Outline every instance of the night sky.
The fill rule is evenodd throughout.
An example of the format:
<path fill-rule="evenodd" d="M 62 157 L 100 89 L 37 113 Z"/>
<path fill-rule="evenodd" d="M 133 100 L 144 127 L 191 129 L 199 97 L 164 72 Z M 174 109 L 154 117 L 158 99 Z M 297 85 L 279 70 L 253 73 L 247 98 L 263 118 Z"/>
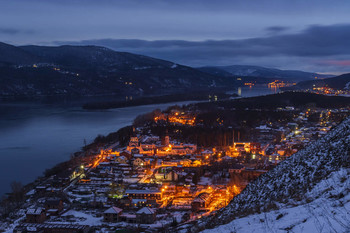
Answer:
<path fill-rule="evenodd" d="M 114 1 L 102 0 L 13 0 L 9 1 L 0 1 L 0 41 L 16 45 L 32 44 L 43 45 L 78 44 L 91 44 L 107 46 L 119 51 L 125 51 L 147 55 L 193 66 L 242 64 L 257 65 L 286 69 L 295 69 L 336 74 L 350 72 L 350 1 L 318 0 L 251 0 L 247 1 L 171 0 Z"/>

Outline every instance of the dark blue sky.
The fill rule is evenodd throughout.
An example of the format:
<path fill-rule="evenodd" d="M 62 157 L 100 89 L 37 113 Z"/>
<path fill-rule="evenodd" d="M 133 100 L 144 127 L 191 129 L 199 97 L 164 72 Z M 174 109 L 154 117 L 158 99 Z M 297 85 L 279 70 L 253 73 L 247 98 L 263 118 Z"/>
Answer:
<path fill-rule="evenodd" d="M 242 64 L 259 65 L 287 69 L 300 69 L 309 71 L 341 73 L 350 71 L 350 16 L 350 0 L 251 0 L 247 1 L 171 0 L 122 0 L 118 1 L 106 0 L 13 0 L 9 1 L 0 1 L 0 41 L 18 45 L 27 44 L 53 45 L 70 43 L 79 44 L 94 44 L 107 46 L 116 50 L 133 52 L 170 60 L 180 63 L 194 66 Z"/>

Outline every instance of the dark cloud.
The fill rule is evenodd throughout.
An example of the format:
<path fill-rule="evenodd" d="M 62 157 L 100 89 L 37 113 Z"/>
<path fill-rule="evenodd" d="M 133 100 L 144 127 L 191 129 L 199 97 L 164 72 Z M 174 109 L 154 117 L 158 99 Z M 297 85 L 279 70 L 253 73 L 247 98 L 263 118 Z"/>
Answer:
<path fill-rule="evenodd" d="M 0 34 L 8 34 L 13 35 L 19 33 L 20 31 L 16 29 L 8 28 L 0 28 Z"/>
<path fill-rule="evenodd" d="M 25 34 L 31 34 L 35 32 L 32 30 L 23 30 L 12 28 L 0 28 L 0 34 L 14 35 L 22 33 Z"/>
<path fill-rule="evenodd" d="M 71 43 L 69 44 L 96 45 L 100 45 L 109 47 L 118 50 L 136 52 L 147 54 L 151 53 L 153 55 L 158 53 L 163 56 L 170 52 L 181 55 L 186 55 L 191 57 L 200 56 L 216 57 L 219 56 L 256 56 L 279 55 L 288 55 L 305 57 L 314 56 L 322 56 L 350 54 L 350 48 L 349 44 L 350 38 L 350 25 L 334 25 L 332 26 L 312 26 L 300 33 L 296 34 L 288 34 L 237 40 L 216 40 L 198 41 L 172 40 L 157 40 L 153 41 L 139 40 L 117 39 L 85 40 L 78 42 L 55 42 L 59 44 Z"/>
<path fill-rule="evenodd" d="M 322 68 L 322 64 L 313 60 L 336 60 L 342 55 L 342 60 L 346 59 L 350 59 L 350 24 L 325 26 L 314 25 L 301 32 L 293 34 L 280 34 L 263 37 L 235 40 L 218 40 L 196 41 L 172 40 L 158 40 L 154 41 L 138 40 L 116 40 L 112 39 L 92 40 L 86 40 L 78 42 L 55 42 L 61 44 L 99 45 L 108 47 L 118 51 L 123 51 L 141 54 L 173 61 L 184 64 L 193 66 L 212 65 L 247 64 L 264 65 L 272 67 L 287 68 L 295 68 L 302 67 L 308 70 Z"/>
<path fill-rule="evenodd" d="M 280 33 L 289 29 L 289 27 L 279 26 L 270 26 L 272 27 L 268 27 L 265 29 L 268 33 L 272 33 L 272 34 L 276 33 Z"/>

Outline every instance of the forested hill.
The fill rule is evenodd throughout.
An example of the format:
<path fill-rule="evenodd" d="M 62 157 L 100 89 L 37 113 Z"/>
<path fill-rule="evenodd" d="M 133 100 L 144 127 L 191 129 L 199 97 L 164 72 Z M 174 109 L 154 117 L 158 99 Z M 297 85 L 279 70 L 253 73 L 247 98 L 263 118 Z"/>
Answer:
<path fill-rule="evenodd" d="M 0 96 L 8 96 L 67 95 L 96 95 L 119 94 L 135 95 L 144 94 L 175 93 L 186 90 L 204 90 L 231 86 L 232 79 L 225 77 L 218 77 L 187 66 L 176 64 L 172 62 L 124 52 L 117 52 L 103 47 L 93 46 L 61 46 L 57 47 L 39 46 L 22 46 L 18 47 L 2 43 L 0 43 Z"/>
<path fill-rule="evenodd" d="M 315 87 L 329 87 L 335 89 L 345 89 L 349 90 L 350 88 L 350 74 L 348 73 L 349 74 L 345 74 L 330 78 L 313 80 L 300 82 L 293 88 L 296 89 L 311 89 Z"/>

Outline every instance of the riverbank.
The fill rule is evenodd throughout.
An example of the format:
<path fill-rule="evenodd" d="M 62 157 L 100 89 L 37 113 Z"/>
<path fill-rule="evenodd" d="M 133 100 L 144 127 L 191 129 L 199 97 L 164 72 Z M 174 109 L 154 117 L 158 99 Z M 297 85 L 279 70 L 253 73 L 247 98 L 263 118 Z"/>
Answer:
<path fill-rule="evenodd" d="M 121 108 L 134 106 L 138 106 L 155 104 L 172 103 L 182 101 L 201 101 L 206 100 L 211 101 L 215 101 L 228 99 L 232 97 L 238 97 L 238 94 L 228 94 L 224 92 L 198 92 L 196 93 L 184 93 L 167 95 L 132 98 L 132 96 L 126 96 L 126 99 L 122 101 L 113 101 L 95 102 L 87 103 L 83 105 L 83 109 L 94 110 L 99 110 Z"/>

